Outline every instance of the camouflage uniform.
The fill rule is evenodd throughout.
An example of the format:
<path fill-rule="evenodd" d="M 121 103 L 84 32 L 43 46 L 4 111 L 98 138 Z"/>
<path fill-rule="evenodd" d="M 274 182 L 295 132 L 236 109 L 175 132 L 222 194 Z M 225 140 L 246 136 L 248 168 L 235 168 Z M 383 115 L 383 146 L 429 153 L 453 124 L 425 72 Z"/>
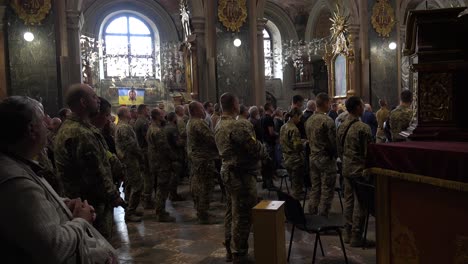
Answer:
<path fill-rule="evenodd" d="M 323 112 L 316 111 L 306 122 L 305 127 L 310 149 L 309 164 L 310 176 L 312 185 L 310 198 L 309 209 L 310 213 L 328 216 L 333 198 L 337 174 L 336 163 L 336 128 L 333 119 Z"/>
<path fill-rule="evenodd" d="M 38 155 L 35 159 L 40 165 L 41 169 L 40 172 L 41 174 L 47 181 L 60 197 L 64 195 L 64 189 L 63 184 L 61 180 L 56 174 L 51 160 L 49 159 L 47 151 L 49 149 L 45 148 L 38 154 Z"/>
<path fill-rule="evenodd" d="M 80 198 L 89 202 L 95 208 L 97 217 L 94 225 L 104 237 L 110 238 L 112 233 L 113 213 L 112 203 L 119 197 L 119 193 L 113 181 L 109 157 L 113 155 L 108 151 L 107 145 L 100 131 L 89 123 L 80 119 L 73 113 L 62 125 L 55 139 L 54 145 L 55 161 L 58 177 L 63 180 L 65 197 L 73 198 Z"/>
<path fill-rule="evenodd" d="M 283 163 L 288 172 L 289 176 L 291 177 L 292 183 L 293 194 L 296 199 L 301 199 L 304 194 L 304 150 L 303 145 L 301 139 L 301 135 L 299 130 L 292 120 L 291 120 L 281 127 L 280 132 L 280 143 L 282 148 L 283 156 Z"/>
<path fill-rule="evenodd" d="M 186 138 L 184 139 L 181 135 L 177 126 L 173 124 L 169 123 L 164 127 L 164 129 L 170 146 L 176 154 L 176 158 L 172 162 L 172 166 L 174 173 L 169 184 L 169 198 L 172 199 L 177 196 L 177 188 L 181 177 L 184 171 L 184 160 L 185 144 Z"/>
<path fill-rule="evenodd" d="M 147 132 L 148 152 L 148 157 L 151 173 L 156 176 L 157 186 L 155 206 L 156 214 L 157 216 L 161 216 L 167 214 L 165 210 L 165 204 L 169 194 L 169 184 L 174 174 L 172 163 L 176 158 L 176 154 L 169 145 L 166 134 L 163 128 L 155 124 L 151 124 Z"/>
<path fill-rule="evenodd" d="M 254 129 L 252 124 L 247 120 L 236 120 L 232 117 L 223 115 L 220 119 L 215 132 L 215 138 L 217 147 L 222 160 L 221 175 L 226 187 L 227 195 L 227 204 L 225 218 L 225 236 L 227 248 L 230 246 L 236 256 L 245 256 L 248 252 L 248 241 L 251 225 L 251 209 L 255 206 L 257 197 L 256 182 L 256 178 L 259 173 L 259 168 L 263 145 L 256 140 Z"/>
<path fill-rule="evenodd" d="M 143 186 L 140 165 L 141 160 L 142 162 L 142 153 L 137 141 L 136 135 L 131 126 L 127 123 L 123 122 L 119 122 L 117 126 L 115 137 L 116 145 L 117 155 L 121 162 L 126 166 L 127 172 L 127 180 L 125 183 L 125 192 L 128 203 L 128 207 L 126 210 L 126 216 L 134 215 L 139 204 L 140 199 Z"/>
<path fill-rule="evenodd" d="M 353 238 L 360 239 L 363 231 L 365 217 L 367 208 L 363 208 L 356 195 L 356 182 L 361 181 L 366 181 L 362 175 L 365 165 L 368 144 L 372 143 L 372 134 L 369 126 L 350 115 L 338 129 L 337 136 L 338 151 L 343 163 L 343 174 L 345 182 L 345 192 L 344 190 L 345 200 L 344 213 L 346 221 L 345 228 L 346 234 L 349 238 L 349 233 L 352 231 Z M 345 134 L 348 129 L 345 140 L 344 138 Z"/>
<path fill-rule="evenodd" d="M 148 144 L 146 140 L 146 136 L 148 129 L 149 125 L 149 121 L 147 118 L 139 116 L 137 119 L 134 126 L 135 133 L 138 141 L 138 145 L 139 145 L 143 154 L 142 153 L 141 173 L 143 177 L 143 190 L 142 199 L 145 204 L 144 207 L 146 208 L 151 207 L 151 199 L 155 184 L 154 182 L 155 180 L 153 176 L 149 171 L 148 156 Z"/>
<path fill-rule="evenodd" d="M 411 122 L 413 116 L 413 112 L 410 107 L 404 106 L 398 106 L 397 108 L 392 111 L 391 112 L 389 118 L 391 134 L 392 134 L 392 141 L 395 142 L 404 141 L 407 140 L 403 137 L 399 135 L 399 133 L 406 130 L 409 126 Z"/>
<path fill-rule="evenodd" d="M 214 187 L 214 182 L 217 177 L 217 172 L 214 160 L 218 158 L 218 152 L 214 138 L 214 134 L 203 119 L 193 118 L 189 120 L 187 127 L 187 142 L 188 156 L 191 160 L 191 164 L 192 168 L 191 173 L 191 189 L 195 207 L 199 220 L 206 220 L 209 207 L 211 193 Z"/>
<path fill-rule="evenodd" d="M 386 138 L 384 130 L 384 122 L 388 119 L 390 112 L 387 108 L 388 107 L 382 107 L 377 111 L 376 116 L 378 125 L 376 137 L 376 142 L 379 143 L 384 143 L 386 142 Z"/>

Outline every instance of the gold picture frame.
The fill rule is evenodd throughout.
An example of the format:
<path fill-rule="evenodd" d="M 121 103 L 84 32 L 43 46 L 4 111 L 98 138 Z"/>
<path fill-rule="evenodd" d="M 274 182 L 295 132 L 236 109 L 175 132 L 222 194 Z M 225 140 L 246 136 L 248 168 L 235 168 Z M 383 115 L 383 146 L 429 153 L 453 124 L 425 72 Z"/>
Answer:
<path fill-rule="evenodd" d="M 247 11 L 246 0 L 220 0 L 218 8 L 218 17 L 220 22 L 226 27 L 228 31 L 239 32 L 242 25 L 246 22 L 247 16 Z"/>
<path fill-rule="evenodd" d="M 19 18 L 23 20 L 26 25 L 35 25 L 40 24 L 46 17 L 49 13 L 51 9 L 51 0 L 11 0 L 11 6 L 18 16 Z"/>

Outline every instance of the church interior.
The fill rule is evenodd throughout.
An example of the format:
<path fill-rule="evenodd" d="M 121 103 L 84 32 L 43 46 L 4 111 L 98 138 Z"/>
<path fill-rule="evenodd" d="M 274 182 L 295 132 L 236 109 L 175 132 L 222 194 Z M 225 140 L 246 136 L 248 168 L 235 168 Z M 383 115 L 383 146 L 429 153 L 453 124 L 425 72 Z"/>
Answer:
<path fill-rule="evenodd" d="M 234 94 L 250 119 L 253 109 L 272 106 L 277 139 L 271 159 L 276 161 L 262 167 L 271 167 L 272 183 L 265 188 L 265 177 L 257 175 L 255 207 L 249 208 L 251 223 L 247 244 L 248 260 L 234 254 L 234 263 L 357 263 L 361 264 L 420 263 L 468 263 L 468 164 L 468 119 L 463 101 L 468 95 L 468 14 L 468 0 L 1 0 L 0 8 L 0 101 L 13 96 L 27 96 L 42 104 L 44 114 L 54 119 L 67 105 L 74 84 L 84 84 L 92 88 L 95 94 L 110 104 L 110 115 L 117 125 L 127 111 L 136 115 L 138 105 L 157 110 L 156 115 L 186 110 L 184 131 L 191 102 L 209 103 L 205 110 L 214 122 L 213 105 L 219 115 L 223 94 Z M 177 199 L 170 195 L 165 201 L 165 208 L 174 221 L 159 221 L 152 208 L 143 205 L 143 197 L 138 208 L 143 216 L 127 222 L 127 204 L 113 208 L 112 236 L 108 240 L 116 257 L 114 262 L 92 262 L 100 263 L 224 263 L 228 260 L 225 236 L 226 206 L 234 206 L 220 176 L 214 180 L 209 202 L 210 225 L 197 222 L 197 202 L 192 196 L 190 161 L 186 161 L 176 185 Z M 334 160 L 333 185 L 328 218 L 309 212 L 316 182 L 310 182 L 309 171 L 315 160 L 305 167 L 305 193 L 298 198 L 293 193 L 292 170 L 282 163 L 288 155 L 279 136 L 287 122 L 282 115 L 294 116 L 295 98 L 300 98 L 301 118 L 310 110 L 310 101 L 320 110 L 323 94 L 337 115 L 331 120 L 339 138 L 338 114 L 351 112 L 347 107 L 352 98 L 361 98 L 370 117 L 358 119 L 369 125 L 373 143 L 364 146 L 361 177 L 374 179 L 368 183 L 357 183 L 355 193 L 347 194 L 348 179 L 344 159 Z M 363 243 L 342 243 L 346 227 L 331 218 L 347 219 L 348 200 L 353 198 L 362 208 Z M 377 110 L 387 108 L 389 113 L 405 104 L 410 114 L 407 124 L 397 131 L 391 144 L 384 127 L 388 122 L 393 136 L 397 118 L 384 120 Z M 127 183 L 118 186 L 126 202 L 131 194 L 124 190 Z M 342 148 L 349 146 L 345 141 L 352 123 L 345 132 Z M 218 133 L 213 125 L 212 132 L 218 146 Z M 308 132 L 302 143 L 312 144 Z M 4 184 L 0 168 L 0 191 Z M 155 199 L 159 190 L 148 194 Z M 326 188 L 322 180 L 322 200 Z M 310 161 L 306 148 L 305 164 Z M 186 151 L 183 159 L 192 160 Z M 302 210 L 293 210 L 292 205 L 298 205 Z M 355 216 L 351 210 L 354 233 Z M 293 195 L 281 198 L 282 193 Z M 11 124 L 4 123 L 3 130 Z"/>

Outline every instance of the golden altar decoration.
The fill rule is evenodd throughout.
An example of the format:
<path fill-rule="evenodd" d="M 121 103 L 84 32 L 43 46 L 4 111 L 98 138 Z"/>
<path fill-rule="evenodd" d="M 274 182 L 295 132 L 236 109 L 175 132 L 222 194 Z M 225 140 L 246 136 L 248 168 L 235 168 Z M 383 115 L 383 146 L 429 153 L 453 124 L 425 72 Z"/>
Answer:
<path fill-rule="evenodd" d="M 388 1 L 389 0 L 378 0 L 374 5 L 373 9 L 373 13 L 371 19 L 371 23 L 373 27 L 376 31 L 381 37 L 389 37 L 391 31 L 396 23 L 394 14 L 394 10 Z"/>
<path fill-rule="evenodd" d="M 220 22 L 230 31 L 235 32 L 239 32 L 242 25 L 246 22 L 247 16 L 247 11 L 246 0 L 220 0 L 218 8 L 218 17 Z"/>
<path fill-rule="evenodd" d="M 47 16 L 51 9 L 51 0 L 12 0 L 11 5 L 12 9 L 15 11 L 19 18 L 23 20 L 26 25 L 35 25 L 40 24 Z"/>
<path fill-rule="evenodd" d="M 329 94 L 336 99 L 343 99 L 355 95 L 356 93 L 352 85 L 351 72 L 350 70 L 354 61 L 354 50 L 352 38 L 348 31 L 349 25 L 349 17 L 345 15 L 341 8 L 337 5 L 336 10 L 330 20 L 332 21 L 331 34 L 330 42 L 325 47 L 325 54 L 323 58 L 328 68 L 329 90 Z"/>

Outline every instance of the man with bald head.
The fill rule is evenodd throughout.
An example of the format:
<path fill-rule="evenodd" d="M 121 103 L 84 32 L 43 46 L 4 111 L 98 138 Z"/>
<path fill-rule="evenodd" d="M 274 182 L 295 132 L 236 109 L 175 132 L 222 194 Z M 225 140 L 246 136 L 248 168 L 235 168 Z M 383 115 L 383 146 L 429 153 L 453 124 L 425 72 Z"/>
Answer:
<path fill-rule="evenodd" d="M 251 225 L 251 220 L 252 214 L 251 209 L 255 206 L 257 197 L 256 184 L 256 179 L 259 174 L 261 156 L 265 151 L 262 144 L 256 139 L 255 132 L 253 126 L 249 121 L 244 119 L 236 120 L 236 116 L 238 116 L 240 111 L 239 100 L 233 93 L 226 93 L 221 96 L 222 115 L 215 131 L 215 139 L 219 154 L 222 160 L 221 175 L 226 188 L 227 200 L 225 219 L 225 243 L 227 251 L 226 261 L 234 259 L 234 263 L 247 263 L 248 245 L 248 241 Z"/>
<path fill-rule="evenodd" d="M 205 112 L 202 104 L 198 102 L 193 102 L 189 104 L 190 118 L 187 125 L 187 144 L 188 156 L 190 159 L 192 168 L 191 171 L 191 189 L 195 207 L 197 211 L 198 220 L 200 224 L 210 224 L 211 220 L 208 213 L 211 193 L 214 187 L 214 182 L 217 177 L 217 172 L 214 160 L 218 158 L 218 152 L 214 138 L 214 134 L 205 121 Z"/>
<path fill-rule="evenodd" d="M 115 137 L 117 155 L 120 160 L 127 167 L 127 179 L 125 183 L 125 196 L 128 202 L 128 206 L 125 213 L 125 220 L 129 222 L 138 222 L 142 220 L 137 214 L 136 210 L 139 204 L 143 186 L 142 180 L 141 169 L 140 165 L 143 161 L 142 152 L 138 144 L 138 141 L 135 133 L 132 127 L 129 123 L 131 119 L 131 115 L 129 109 L 126 107 L 120 107 L 117 113 L 119 120 L 116 130 Z"/>
<path fill-rule="evenodd" d="M 55 163 L 58 176 L 63 180 L 64 186 L 65 196 L 70 197 L 79 197 L 84 200 L 88 200 L 93 205 L 96 210 L 97 217 L 95 223 L 95 227 L 107 238 L 111 238 L 113 218 L 113 207 L 123 204 L 123 202 L 116 187 L 113 183 L 113 179 L 110 165 L 107 145 L 100 131 L 90 123 L 90 116 L 98 112 L 99 106 L 99 99 L 91 87 L 84 84 L 78 84 L 71 86 L 66 96 L 66 102 L 72 112 L 62 125 L 55 139 L 54 145 Z"/>

